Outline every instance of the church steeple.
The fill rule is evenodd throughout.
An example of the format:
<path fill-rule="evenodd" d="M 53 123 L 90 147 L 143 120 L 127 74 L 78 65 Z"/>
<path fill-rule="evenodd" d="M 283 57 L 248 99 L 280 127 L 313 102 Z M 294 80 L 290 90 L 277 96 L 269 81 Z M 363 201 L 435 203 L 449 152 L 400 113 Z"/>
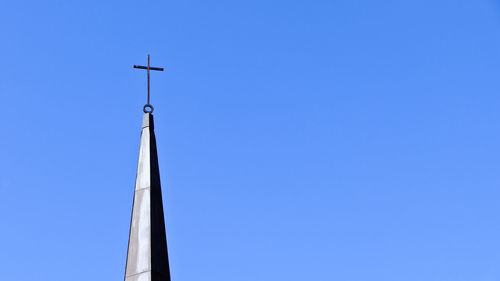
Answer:
<path fill-rule="evenodd" d="M 127 258 L 125 281 L 170 281 L 170 276 L 162 199 L 156 143 L 154 128 L 153 115 L 150 113 L 145 113 L 143 119 L 142 129 L 136 180 L 132 215 Z"/>
<path fill-rule="evenodd" d="M 159 170 L 156 141 L 154 131 L 154 124 L 152 112 L 153 108 L 149 103 L 149 54 L 148 56 L 148 102 L 144 108 L 144 112 L 141 136 L 136 180 L 130 229 L 125 276 L 125 281 L 170 281 L 170 275 L 165 228 Z"/>

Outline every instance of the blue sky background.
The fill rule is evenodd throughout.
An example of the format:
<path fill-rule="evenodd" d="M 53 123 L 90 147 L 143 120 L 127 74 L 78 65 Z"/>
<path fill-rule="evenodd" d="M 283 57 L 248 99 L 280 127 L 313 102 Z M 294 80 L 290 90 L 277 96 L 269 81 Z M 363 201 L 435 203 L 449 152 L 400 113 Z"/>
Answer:
<path fill-rule="evenodd" d="M 303 1 L 262 0 L 244 1 L 59 1 L 2 1 L 0 5 L 0 86 L 2 127 L 0 173 L 0 279 L 22 281 L 123 280 L 145 88 L 145 72 L 132 69 L 132 64 L 144 64 L 149 52 L 154 66 L 165 66 L 166 73 L 152 73 L 152 93 L 173 281 L 274 281 L 278 280 L 407 281 L 500 281 L 500 1 L 488 0 L 457 0 L 379 1 L 357 0 Z"/>

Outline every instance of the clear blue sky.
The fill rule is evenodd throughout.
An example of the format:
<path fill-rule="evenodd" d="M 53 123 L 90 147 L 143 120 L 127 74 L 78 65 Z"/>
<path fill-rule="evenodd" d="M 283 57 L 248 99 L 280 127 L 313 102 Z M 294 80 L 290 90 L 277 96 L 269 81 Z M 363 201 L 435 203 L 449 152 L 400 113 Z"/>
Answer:
<path fill-rule="evenodd" d="M 468 0 L 371 1 L 365 0 L 293 1 L 274 0 L 234 1 L 58 1 L 3 1 L 0 5 L 0 82 L 2 133 L 0 170 L 0 275 L 2 280 L 37 281 L 123 280 L 143 105 L 145 100 L 145 72 L 132 69 L 132 64 L 145 64 L 147 52 L 152 54 L 152 65 L 166 67 L 166 72 L 152 74 L 152 93 L 173 281 L 324 281 L 500 281 L 500 2 L 495 0 Z"/>

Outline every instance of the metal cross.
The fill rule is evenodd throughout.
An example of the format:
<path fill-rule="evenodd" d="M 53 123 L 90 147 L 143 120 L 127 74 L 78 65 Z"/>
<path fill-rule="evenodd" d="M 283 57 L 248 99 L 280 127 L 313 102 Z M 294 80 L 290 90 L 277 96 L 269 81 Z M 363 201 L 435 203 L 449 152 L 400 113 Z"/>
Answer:
<path fill-rule="evenodd" d="M 163 68 L 155 67 L 151 67 L 150 64 L 150 56 L 148 53 L 147 58 L 147 66 L 134 65 L 133 67 L 135 68 L 142 69 L 146 69 L 147 71 L 147 102 L 145 106 L 144 104 L 143 111 L 146 113 L 152 113 L 154 110 L 153 106 L 150 103 L 150 70 L 161 71 L 165 70 Z M 149 111 L 146 109 L 149 108 Z"/>

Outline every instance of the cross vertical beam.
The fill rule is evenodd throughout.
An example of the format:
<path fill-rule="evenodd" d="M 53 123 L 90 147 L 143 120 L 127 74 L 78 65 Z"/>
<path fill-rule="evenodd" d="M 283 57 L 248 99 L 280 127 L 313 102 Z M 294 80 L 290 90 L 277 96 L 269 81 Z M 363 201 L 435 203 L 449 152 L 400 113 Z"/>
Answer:
<path fill-rule="evenodd" d="M 147 66 L 134 65 L 133 67 L 139 69 L 146 69 L 147 71 L 147 102 L 143 109 L 144 112 L 147 113 L 152 113 L 154 109 L 152 105 L 150 103 L 150 70 L 161 71 L 165 70 L 164 69 L 159 67 L 151 67 L 150 64 L 150 56 L 148 53 L 147 58 Z M 147 111 L 147 108 L 149 108 L 149 111 Z"/>

